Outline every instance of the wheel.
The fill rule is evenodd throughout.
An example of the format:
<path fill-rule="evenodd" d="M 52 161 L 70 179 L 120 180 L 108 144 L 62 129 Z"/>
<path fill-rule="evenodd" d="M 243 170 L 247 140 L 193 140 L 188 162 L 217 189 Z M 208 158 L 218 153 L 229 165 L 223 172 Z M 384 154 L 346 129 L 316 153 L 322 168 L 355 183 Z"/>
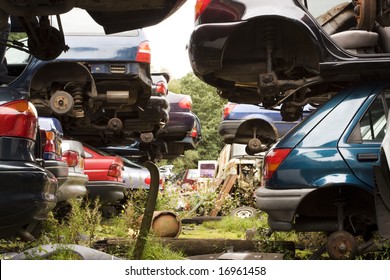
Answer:
<path fill-rule="evenodd" d="M 72 95 L 67 92 L 63 91 L 57 91 L 51 96 L 50 101 L 50 107 L 54 112 L 55 113 L 59 115 L 63 115 L 68 114 L 73 108 L 74 104 L 74 100 L 72 96 Z"/>
<path fill-rule="evenodd" d="M 249 141 L 247 146 L 248 150 L 252 155 L 263 151 L 262 146 L 262 144 L 260 140 L 256 138 L 254 138 Z"/>
<path fill-rule="evenodd" d="M 344 259 L 354 259 L 357 253 L 357 244 L 354 236 L 348 232 L 344 231 L 336 231 L 329 236 L 327 243 L 327 251 L 331 259 L 337 259 L 335 260 Z"/>
<path fill-rule="evenodd" d="M 257 214 L 257 210 L 255 208 L 247 206 L 241 206 L 243 207 L 239 207 L 231 211 L 231 216 L 241 218 L 248 218 L 253 217 Z"/>
<path fill-rule="evenodd" d="M 117 215 L 118 215 L 118 212 L 115 206 L 110 205 L 106 205 L 101 207 L 102 216 L 107 219 L 112 218 Z"/>

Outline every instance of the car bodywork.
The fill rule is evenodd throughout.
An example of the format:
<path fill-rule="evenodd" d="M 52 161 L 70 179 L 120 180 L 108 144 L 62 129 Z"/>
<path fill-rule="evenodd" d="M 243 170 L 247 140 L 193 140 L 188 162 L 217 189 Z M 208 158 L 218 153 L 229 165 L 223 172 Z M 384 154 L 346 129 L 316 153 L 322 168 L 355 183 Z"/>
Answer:
<path fill-rule="evenodd" d="M 90 26 L 85 23 L 85 27 L 78 30 L 72 30 L 65 35 L 70 47 L 68 51 L 52 61 L 42 61 L 14 49 L 9 49 L 6 54 L 7 60 L 8 75 L 18 77 L 9 85 L 21 91 L 29 93 L 30 99 L 36 106 L 40 116 L 54 116 L 60 120 L 66 136 L 76 138 L 81 141 L 96 145 L 129 143 L 133 137 L 149 142 L 153 138 L 153 134 L 168 121 L 168 103 L 164 97 L 152 95 L 150 71 L 150 49 L 146 35 L 141 29 L 108 35 L 104 35 L 93 22 Z M 76 15 L 81 19 L 85 18 L 85 11 L 75 10 L 70 14 L 64 14 L 65 24 L 71 23 L 72 16 Z"/>
<path fill-rule="evenodd" d="M 75 8 L 79 8 L 85 10 L 94 21 L 103 27 L 106 34 L 110 34 L 145 27 L 159 23 L 179 9 L 185 2 L 185 0 L 140 0 L 136 1 L 118 0 L 105 0 L 97 2 L 93 0 L 79 1 L 65 1 L 57 0 L 53 1 L 41 0 L 24 1 L 0 0 L 0 31 L 6 30 L 10 15 L 11 16 L 18 19 L 19 25 L 19 32 L 26 32 L 29 38 L 28 51 L 38 58 L 44 60 L 50 60 L 55 58 L 62 52 L 67 50 L 67 45 L 63 35 L 64 31 L 60 23 L 58 28 L 51 26 L 49 19 L 51 15 L 59 20 L 66 13 Z M 79 18 L 74 21 L 79 22 Z"/>
<path fill-rule="evenodd" d="M 88 182 L 88 175 L 84 173 L 85 159 L 85 155 L 82 143 L 78 141 L 65 139 L 62 142 L 62 159 L 68 166 L 69 171 L 67 180 L 58 190 L 57 195 L 58 201 L 57 205 L 68 205 L 71 199 L 75 199 L 80 200 L 85 198 L 87 194 L 86 186 Z"/>
<path fill-rule="evenodd" d="M 17 235 L 30 240 L 39 234 L 39 224 L 48 217 L 48 213 L 55 207 L 57 200 L 56 194 L 58 181 L 53 174 L 43 167 L 43 154 L 40 136 L 38 132 L 38 116 L 36 110 L 32 104 L 25 100 L 25 96 L 11 88 L 4 86 L 0 86 L 0 117 L 1 121 L 0 132 L 0 178 L 1 182 L 0 195 L 1 199 L 0 208 L 0 235 L 2 238 Z"/>
<path fill-rule="evenodd" d="M 218 88 L 220 95 L 230 101 L 240 103 L 261 104 L 267 108 L 287 103 L 292 107 L 300 108 L 309 102 L 324 103 L 328 96 L 357 81 L 369 79 L 378 79 L 388 76 L 390 58 L 388 45 L 389 39 L 388 34 L 389 16 L 388 3 L 384 1 L 307 1 L 285 0 L 274 2 L 266 0 L 250 0 L 228 1 L 210 0 L 212 1 L 198 1 L 195 27 L 189 42 L 189 56 L 194 73 L 205 82 Z"/>
<path fill-rule="evenodd" d="M 58 183 L 59 190 L 61 187 L 68 178 L 69 169 L 66 163 L 62 161 L 62 149 L 63 133 L 61 123 L 57 119 L 53 118 L 39 117 L 39 128 L 44 131 L 45 135 L 45 143 L 43 153 L 43 157 L 45 164 L 45 168 L 51 172 L 57 179 Z"/>
<path fill-rule="evenodd" d="M 124 162 L 123 178 L 127 191 L 142 189 L 148 190 L 150 189 L 151 177 L 150 172 L 147 168 L 136 163 L 122 156 L 123 164 Z M 163 190 L 163 180 L 164 179 L 160 178 L 159 183 L 159 190 Z"/>
<path fill-rule="evenodd" d="M 331 233 L 341 234 L 341 236 L 328 238 L 334 242 L 342 238 L 349 241 L 347 232 L 352 236 L 362 235 L 366 240 L 376 228 L 376 218 L 374 206 L 374 178 L 373 165 L 378 165 L 380 158 L 380 146 L 385 135 L 386 123 L 390 101 L 389 82 L 372 82 L 359 84 L 341 91 L 328 102 L 323 105 L 290 131 L 274 146 L 267 153 L 264 160 L 263 169 L 262 186 L 257 189 L 255 195 L 258 208 L 268 213 L 268 222 L 272 230 L 279 231 L 320 231 Z M 329 249 L 335 255 L 343 255 L 337 246 Z"/>
<path fill-rule="evenodd" d="M 280 113 L 280 108 L 272 109 L 266 109 L 260 106 L 249 104 L 238 104 L 229 102 L 224 107 L 222 119 L 218 129 L 219 134 L 222 136 L 224 143 L 229 144 L 236 143 L 247 144 L 247 152 L 253 154 L 262 150 L 267 149 L 276 142 L 276 140 L 282 137 L 292 128 L 316 109 L 308 104 L 303 109 L 298 120 L 290 121 L 285 121 Z M 257 139 L 265 146 L 255 145 L 255 149 L 251 151 L 252 146 L 248 145 Z M 257 150 L 256 148 L 261 148 Z"/>
<path fill-rule="evenodd" d="M 89 180 L 86 187 L 88 192 L 88 196 L 90 200 L 99 199 L 99 203 L 103 206 L 111 205 L 112 206 L 118 205 L 124 196 L 125 185 L 123 181 L 123 160 L 118 156 L 112 156 L 90 146 L 87 147 L 84 142 L 85 162 L 84 173 L 88 175 Z"/>
<path fill-rule="evenodd" d="M 162 157 L 167 159 L 176 157 L 184 154 L 185 151 L 195 149 L 195 148 L 201 139 L 201 124 L 199 119 L 196 114 L 192 112 L 192 101 L 191 96 L 188 95 L 175 93 L 170 91 L 166 97 L 169 102 L 169 120 L 166 125 L 158 131 L 156 139 L 157 144 L 160 145 L 161 149 Z"/>

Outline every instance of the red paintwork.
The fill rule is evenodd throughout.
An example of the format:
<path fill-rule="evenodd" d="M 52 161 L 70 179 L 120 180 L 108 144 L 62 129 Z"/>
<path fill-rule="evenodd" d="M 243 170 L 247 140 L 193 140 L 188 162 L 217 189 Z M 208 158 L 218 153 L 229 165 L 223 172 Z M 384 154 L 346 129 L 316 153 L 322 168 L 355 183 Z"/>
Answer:
<path fill-rule="evenodd" d="M 86 153 L 84 172 L 86 174 L 89 176 L 89 181 L 116 181 L 121 182 L 123 181 L 122 176 L 122 172 L 120 172 L 120 176 L 116 177 L 108 176 L 109 169 L 112 164 L 116 164 L 120 166 L 120 170 L 122 171 L 124 166 L 123 162 L 121 158 L 117 156 L 106 156 L 98 153 L 84 146 L 84 151 L 93 156 L 88 158 Z"/>

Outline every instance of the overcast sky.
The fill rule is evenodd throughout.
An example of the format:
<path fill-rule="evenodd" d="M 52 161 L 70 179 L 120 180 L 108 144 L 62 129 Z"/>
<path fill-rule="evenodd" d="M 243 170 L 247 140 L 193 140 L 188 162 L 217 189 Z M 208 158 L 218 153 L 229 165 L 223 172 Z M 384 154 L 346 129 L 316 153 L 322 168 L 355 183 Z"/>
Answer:
<path fill-rule="evenodd" d="M 157 71 L 164 69 L 168 70 L 173 78 L 180 78 L 190 72 L 192 72 L 186 48 L 189 38 L 194 27 L 194 12 L 195 0 L 187 0 L 187 2 L 175 13 L 159 24 L 151 27 L 143 28 L 150 42 L 152 58 L 152 70 Z"/>

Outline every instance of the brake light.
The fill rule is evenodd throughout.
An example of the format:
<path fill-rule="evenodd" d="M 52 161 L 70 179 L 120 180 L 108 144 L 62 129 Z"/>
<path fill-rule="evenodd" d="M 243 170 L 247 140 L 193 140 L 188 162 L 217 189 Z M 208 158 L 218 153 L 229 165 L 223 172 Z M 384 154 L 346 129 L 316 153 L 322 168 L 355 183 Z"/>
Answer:
<path fill-rule="evenodd" d="M 150 185 L 151 181 L 151 179 L 149 176 L 145 178 L 144 181 L 145 184 Z M 159 184 L 162 185 L 163 185 L 163 180 L 161 177 L 159 180 Z"/>
<path fill-rule="evenodd" d="M 112 164 L 109 168 L 109 170 L 107 174 L 108 176 L 117 178 L 121 176 L 122 169 L 121 166 L 120 166 L 116 164 Z"/>
<path fill-rule="evenodd" d="M 269 180 L 277 169 L 287 156 L 290 153 L 291 149 L 289 148 L 282 148 L 280 149 L 271 149 L 267 154 L 264 159 L 263 180 Z"/>
<path fill-rule="evenodd" d="M 196 127 L 194 127 L 191 131 L 191 136 L 192 138 L 196 138 L 198 136 L 198 132 Z"/>
<path fill-rule="evenodd" d="M 162 95 L 166 95 L 168 91 L 167 87 L 165 83 L 161 81 L 160 81 L 156 83 L 156 92 L 161 94 Z"/>
<path fill-rule="evenodd" d="M 62 155 L 63 161 L 66 162 L 69 167 L 75 167 L 79 163 L 78 159 L 79 155 L 79 153 L 75 151 L 67 150 L 69 151 L 65 151 Z"/>
<path fill-rule="evenodd" d="M 0 127 L 0 136 L 15 137 L 27 138 L 30 139 L 35 140 L 37 131 L 38 120 L 38 116 L 37 112 L 35 108 L 31 103 L 26 100 L 16 100 L 0 105 L 0 112 L 2 120 Z"/>
<path fill-rule="evenodd" d="M 195 5 L 195 21 L 197 20 L 207 7 L 210 3 L 210 0 L 197 0 L 196 4 Z"/>
<path fill-rule="evenodd" d="M 238 104 L 233 103 L 229 103 L 224 107 L 223 112 L 223 119 L 226 119 L 227 117 L 231 112 L 237 105 Z"/>
<path fill-rule="evenodd" d="M 192 99 L 188 96 L 183 97 L 181 100 L 180 100 L 178 104 L 180 108 L 191 110 L 192 108 Z"/>
<path fill-rule="evenodd" d="M 137 63 L 138 62 L 151 63 L 151 50 L 148 41 L 143 41 L 138 47 L 136 58 Z"/>

